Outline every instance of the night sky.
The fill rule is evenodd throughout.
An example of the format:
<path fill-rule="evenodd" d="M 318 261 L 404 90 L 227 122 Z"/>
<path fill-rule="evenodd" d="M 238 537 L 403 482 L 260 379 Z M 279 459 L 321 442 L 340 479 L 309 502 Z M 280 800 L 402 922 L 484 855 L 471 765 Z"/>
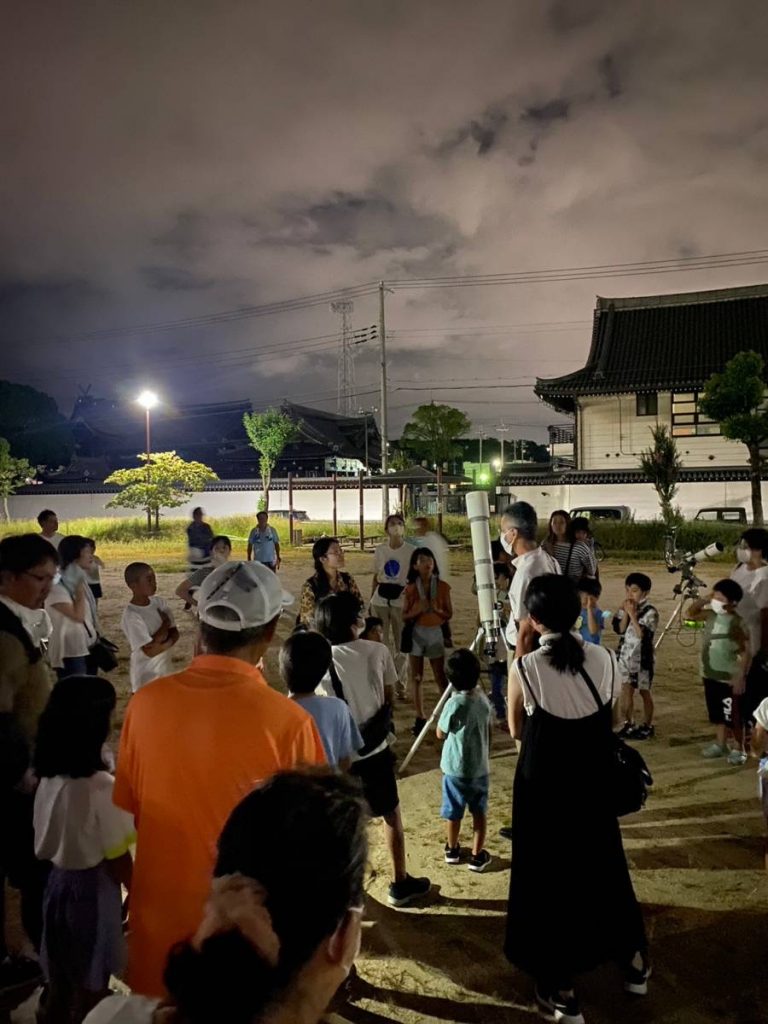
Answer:
<path fill-rule="evenodd" d="M 48 390 L 68 415 L 80 385 L 102 396 L 133 396 L 140 386 L 153 385 L 170 404 L 249 398 L 258 406 L 283 398 L 335 409 L 337 318 L 324 303 L 307 309 L 135 333 L 111 333 L 113 329 L 193 318 L 373 282 L 615 264 L 768 248 L 768 6 L 761 0 L 553 0 L 349 0 L 254 2 L 25 1 L 5 5 L 0 50 L 0 327 L 2 376 Z M 768 281 L 766 264 L 643 276 L 444 289 L 397 288 L 389 298 L 391 434 L 397 436 L 411 408 L 432 398 L 461 406 L 477 428 L 506 420 L 514 434 L 542 438 L 546 423 L 559 421 L 526 387 L 489 389 L 487 383 L 519 385 L 579 368 L 587 354 L 594 295 L 643 295 Z M 361 346 L 356 368 L 360 405 L 378 405 L 376 351 Z M 355 328 L 376 320 L 377 297 L 356 298 Z"/>

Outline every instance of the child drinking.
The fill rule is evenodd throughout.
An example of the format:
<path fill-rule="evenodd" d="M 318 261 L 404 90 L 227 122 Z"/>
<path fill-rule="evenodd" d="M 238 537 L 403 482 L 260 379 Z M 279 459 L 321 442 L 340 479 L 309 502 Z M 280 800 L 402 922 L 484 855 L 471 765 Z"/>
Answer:
<path fill-rule="evenodd" d="M 626 600 L 613 618 L 613 628 L 621 637 L 617 653 L 617 662 L 622 683 L 621 708 L 624 715 L 624 722 L 618 736 L 642 740 L 652 738 L 655 732 L 653 724 L 654 704 L 651 693 L 655 666 L 654 636 L 658 623 L 658 612 L 648 601 L 652 580 L 643 573 L 635 572 L 628 575 L 625 580 Z M 634 722 L 634 695 L 637 690 L 640 694 L 644 712 L 644 722 L 638 726 Z"/>
<path fill-rule="evenodd" d="M 35 852 L 38 859 L 53 862 L 43 898 L 43 933 L 41 960 L 48 987 L 38 1020 L 78 1024 L 107 993 L 110 975 L 120 973 L 123 965 L 123 936 L 121 914 L 121 885 L 130 886 L 132 861 L 129 850 L 135 839 L 133 817 L 112 804 L 113 778 L 105 769 L 101 751 L 109 736 L 117 696 L 111 682 L 96 676 L 68 676 L 57 683 L 39 722 L 34 767 L 40 780 L 34 803 Z"/>
<path fill-rule="evenodd" d="M 585 643 L 591 643 L 599 645 L 601 641 L 601 636 L 604 626 L 604 614 L 598 604 L 602 589 L 601 585 L 597 579 L 586 577 L 582 577 L 578 582 L 577 586 L 581 600 L 582 610 L 578 627 Z"/>
<path fill-rule="evenodd" d="M 441 714 L 437 729 L 437 738 L 445 740 L 440 764 L 443 775 L 441 816 L 447 822 L 447 840 L 444 852 L 446 864 L 457 864 L 460 860 L 459 836 L 465 809 L 469 809 L 473 822 L 473 844 L 468 866 L 471 871 L 482 872 L 490 865 L 492 859 L 484 847 L 487 828 L 487 812 L 489 781 L 489 755 L 491 707 L 479 685 L 480 663 L 472 652 L 465 648 L 452 652 L 446 664 L 447 676 L 456 693 L 449 698 Z"/>

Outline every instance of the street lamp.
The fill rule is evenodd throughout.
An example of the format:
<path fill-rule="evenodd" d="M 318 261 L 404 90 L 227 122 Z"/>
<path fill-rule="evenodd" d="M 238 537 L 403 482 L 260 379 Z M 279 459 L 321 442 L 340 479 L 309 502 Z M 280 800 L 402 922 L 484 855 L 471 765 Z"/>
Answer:
<path fill-rule="evenodd" d="M 156 393 L 150 390 L 145 389 L 139 395 L 135 401 L 145 409 L 146 437 L 146 451 L 147 461 L 146 465 L 147 481 L 148 486 L 151 482 L 151 432 L 150 411 L 158 405 L 159 399 Z M 152 530 L 151 511 L 149 507 L 147 509 L 147 515 L 148 533 Z"/>

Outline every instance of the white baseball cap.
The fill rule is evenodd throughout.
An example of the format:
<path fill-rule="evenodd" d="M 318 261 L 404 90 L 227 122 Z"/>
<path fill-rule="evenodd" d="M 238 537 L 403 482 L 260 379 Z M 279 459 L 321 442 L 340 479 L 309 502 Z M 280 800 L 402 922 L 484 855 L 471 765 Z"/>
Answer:
<path fill-rule="evenodd" d="M 235 632 L 268 624 L 286 607 L 293 603 L 293 596 L 282 589 L 276 573 L 260 562 L 230 561 L 214 569 L 203 582 L 197 594 L 199 620 L 218 629 Z"/>

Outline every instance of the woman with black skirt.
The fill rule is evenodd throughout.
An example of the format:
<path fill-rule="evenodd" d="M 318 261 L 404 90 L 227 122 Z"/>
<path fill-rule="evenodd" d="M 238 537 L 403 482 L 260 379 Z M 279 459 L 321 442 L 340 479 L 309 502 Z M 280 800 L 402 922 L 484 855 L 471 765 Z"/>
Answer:
<path fill-rule="evenodd" d="M 514 781 L 512 825 L 512 864 L 505 953 L 512 963 L 535 978 L 537 1003 L 565 1024 L 584 1024 L 573 985 L 575 976 L 613 960 L 625 970 L 625 990 L 644 996 L 650 971 L 642 916 L 634 892 L 609 791 L 613 703 L 619 694 L 613 653 L 584 641 L 572 630 L 581 610 L 575 585 L 564 576 L 548 575 L 532 579 L 525 599 L 533 625 L 540 635 L 540 648 L 516 661 L 509 678 L 509 712 L 511 732 L 522 744 Z"/>

